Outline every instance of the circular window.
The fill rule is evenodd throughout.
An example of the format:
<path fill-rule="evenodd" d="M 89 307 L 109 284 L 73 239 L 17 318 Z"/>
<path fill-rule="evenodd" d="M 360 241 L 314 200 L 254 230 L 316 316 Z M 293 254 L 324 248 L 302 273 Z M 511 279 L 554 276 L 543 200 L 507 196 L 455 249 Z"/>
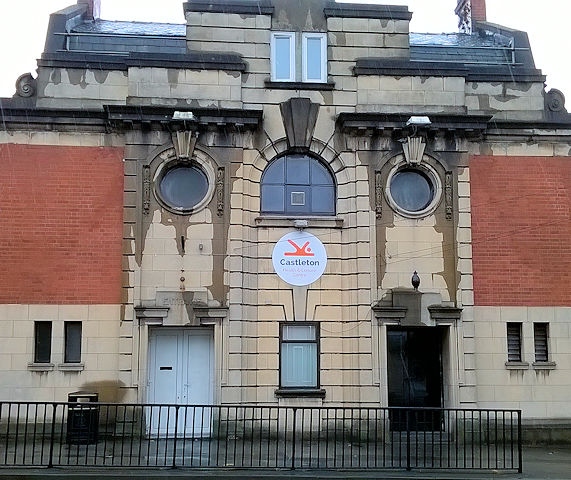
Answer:
<path fill-rule="evenodd" d="M 426 165 L 415 167 L 407 165 L 394 168 L 389 175 L 387 186 L 387 196 L 389 203 L 395 210 L 404 216 L 414 218 L 428 215 L 435 209 L 439 202 L 441 190 L 441 186 L 438 175 L 432 168 Z"/>
<path fill-rule="evenodd" d="M 198 165 L 190 163 L 176 163 L 172 162 L 167 164 L 157 172 L 155 184 L 155 191 L 159 200 L 168 208 L 178 213 L 190 213 L 205 203 L 209 190 L 209 183 L 207 174 Z"/>

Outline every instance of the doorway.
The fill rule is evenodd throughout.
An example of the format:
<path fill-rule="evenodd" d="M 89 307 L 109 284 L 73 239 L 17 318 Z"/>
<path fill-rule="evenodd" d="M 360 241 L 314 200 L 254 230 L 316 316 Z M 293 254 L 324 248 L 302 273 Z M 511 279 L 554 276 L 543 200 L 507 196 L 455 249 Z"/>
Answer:
<path fill-rule="evenodd" d="M 212 405 L 214 398 L 214 373 L 213 330 L 202 328 L 157 328 L 149 330 L 149 375 L 147 395 L 148 403 L 158 405 L 148 409 L 148 426 L 150 435 L 165 436 L 174 436 L 175 430 L 178 435 L 189 437 L 201 437 L 210 435 L 211 409 L 203 405 Z M 179 409 L 178 416 L 174 407 L 169 407 L 170 404 L 183 405 L 197 405 L 199 407 Z"/>
<path fill-rule="evenodd" d="M 420 430 L 440 430 L 442 421 L 441 412 L 430 408 L 439 409 L 442 405 L 443 389 L 442 348 L 443 330 L 437 327 L 431 328 L 415 327 L 417 328 L 392 328 L 387 330 L 387 362 L 388 384 L 388 407 L 424 408 L 407 414 L 407 410 L 395 409 L 390 411 L 390 422 L 392 431 L 400 431 L 409 429 Z"/>

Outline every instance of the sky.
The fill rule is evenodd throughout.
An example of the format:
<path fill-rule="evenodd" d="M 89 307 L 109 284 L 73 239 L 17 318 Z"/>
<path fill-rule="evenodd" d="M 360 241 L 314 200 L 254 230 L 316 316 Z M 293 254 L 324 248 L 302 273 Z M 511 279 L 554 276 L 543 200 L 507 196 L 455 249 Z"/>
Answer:
<path fill-rule="evenodd" d="M 571 16 L 571 0 L 544 0 L 537 2 L 530 0 L 486 0 L 488 21 L 493 23 L 528 32 L 536 65 L 547 77 L 547 90 L 554 88 L 561 90 L 566 97 L 571 99 L 571 64 L 567 49 L 569 44 L 568 23 Z M 11 97 L 15 91 L 14 83 L 21 74 L 29 72 L 36 76 L 36 59 L 40 57 L 44 46 L 49 14 L 76 3 L 76 0 L 27 0 L 25 8 L 14 6 L 9 0 L 1 0 L 0 10 L 0 60 L 2 67 L 0 78 L 0 97 Z M 150 21 L 173 23 L 184 23 L 183 0 L 101 0 L 101 18 L 112 20 Z M 455 0 L 362 0 L 356 3 L 373 3 L 407 5 L 412 12 L 411 31 L 419 33 L 448 33 L 457 31 L 457 18 L 454 14 Z M 566 107 L 571 111 L 571 100 Z"/>

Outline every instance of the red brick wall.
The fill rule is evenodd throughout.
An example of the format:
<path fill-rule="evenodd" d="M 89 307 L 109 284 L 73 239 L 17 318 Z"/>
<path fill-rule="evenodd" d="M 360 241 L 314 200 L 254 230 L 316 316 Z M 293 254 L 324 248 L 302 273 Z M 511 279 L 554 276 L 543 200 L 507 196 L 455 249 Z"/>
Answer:
<path fill-rule="evenodd" d="M 472 20 L 485 21 L 486 19 L 486 0 L 472 0 L 471 4 Z"/>
<path fill-rule="evenodd" d="M 0 276 L 0 303 L 48 304 L 115 304 L 121 302 L 121 279 L 123 180 L 122 148 L 35 146 L 7 144 L 0 146 Z"/>
<path fill-rule="evenodd" d="M 571 158 L 521 157 L 497 157 L 479 156 L 472 159 L 470 168 L 471 188 L 474 287 L 476 305 L 536 306 L 559 305 L 571 305 L 571 224 L 570 220 L 571 194 Z"/>

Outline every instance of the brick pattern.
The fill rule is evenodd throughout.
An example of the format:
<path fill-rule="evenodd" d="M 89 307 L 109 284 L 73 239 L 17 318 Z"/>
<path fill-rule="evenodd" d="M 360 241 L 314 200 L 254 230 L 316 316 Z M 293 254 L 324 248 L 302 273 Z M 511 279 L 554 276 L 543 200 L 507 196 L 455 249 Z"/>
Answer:
<path fill-rule="evenodd" d="M 478 21 L 486 21 L 486 0 L 472 0 L 471 4 L 472 14 L 472 19 Z"/>
<path fill-rule="evenodd" d="M 0 159 L 2 163 L 0 220 L 3 226 L 0 232 L 0 262 L 2 269 L 0 280 L 0 303 L 23 304 L 115 304 L 121 303 L 121 250 L 123 202 L 123 149 L 106 147 L 73 147 L 5 144 L 0 146 Z"/>
<path fill-rule="evenodd" d="M 477 156 L 472 159 L 471 176 L 473 259 L 475 305 L 530 306 L 569 305 L 571 298 L 568 283 L 571 277 L 571 251 L 568 246 L 571 230 L 569 219 L 571 203 L 571 163 L 565 158 L 533 157 L 505 157 Z"/>

